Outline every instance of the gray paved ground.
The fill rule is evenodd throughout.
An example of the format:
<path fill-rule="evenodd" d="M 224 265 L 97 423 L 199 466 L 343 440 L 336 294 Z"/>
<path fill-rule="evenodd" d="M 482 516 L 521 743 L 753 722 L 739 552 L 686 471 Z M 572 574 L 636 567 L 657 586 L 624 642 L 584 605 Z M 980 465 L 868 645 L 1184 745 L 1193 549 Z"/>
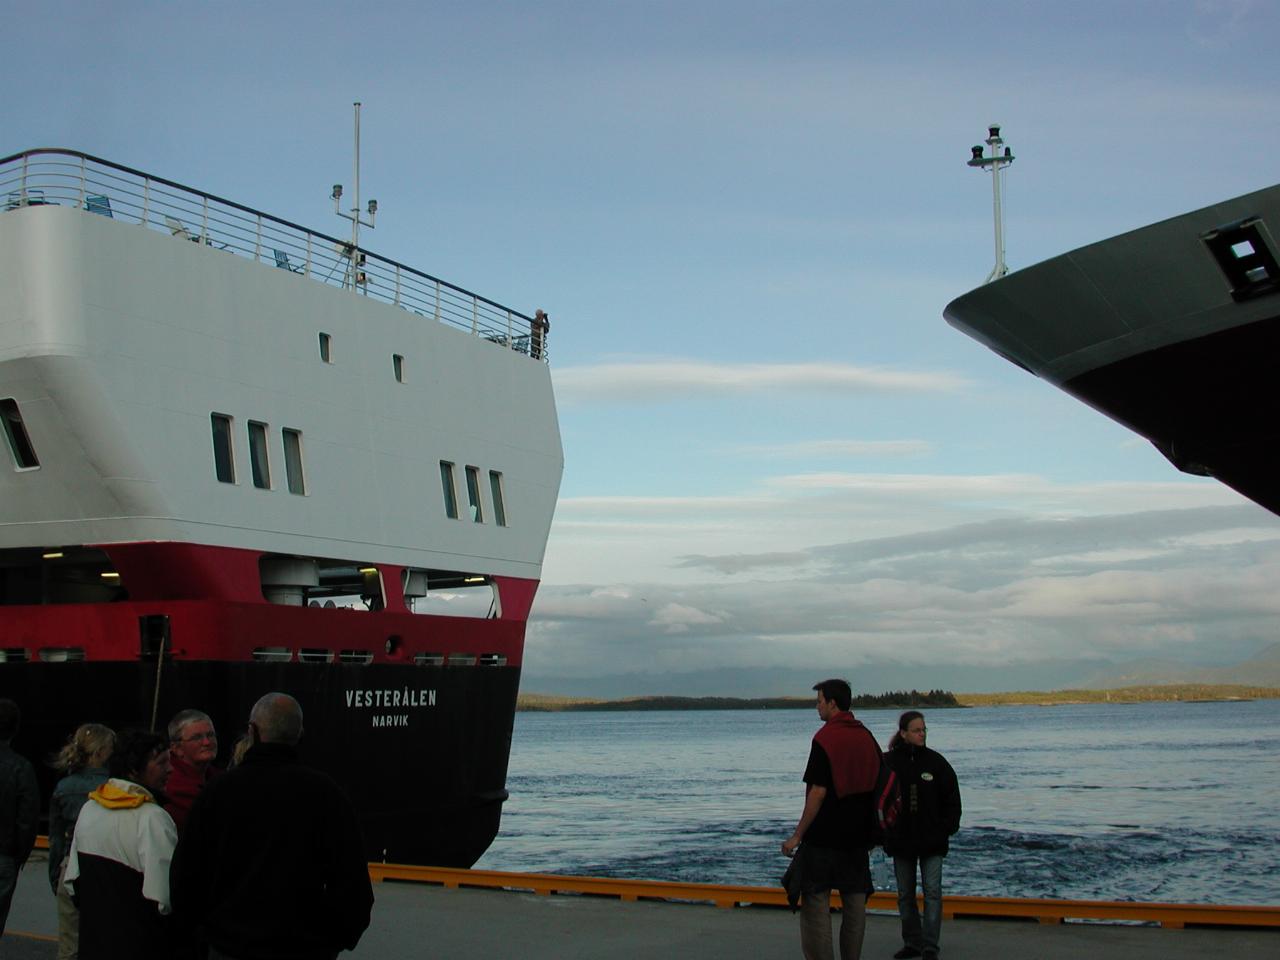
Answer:
<path fill-rule="evenodd" d="M 696 960 L 795 958 L 799 955 L 797 919 L 788 910 L 759 908 L 719 909 L 710 906 L 643 902 L 626 904 L 612 899 L 464 890 L 387 882 L 374 885 L 377 898 L 372 925 L 355 953 L 342 955 L 369 960 L 403 957 L 446 958 L 512 957 L 527 960 L 690 958 Z M 966 920 L 947 923 L 943 930 L 943 956 L 948 960 L 1082 960 L 1178 960 L 1193 957 L 1280 957 L 1280 931 L 1172 930 L 1144 927 L 1074 924 L 1043 926 L 1035 923 Z M 30 864 L 22 877 L 9 920 L 9 931 L 0 942 L 0 960 L 51 960 L 57 951 L 51 937 L 57 934 L 54 907 L 42 864 Z M 894 917 L 872 916 L 862 956 L 868 960 L 887 960 L 900 945 Z"/>

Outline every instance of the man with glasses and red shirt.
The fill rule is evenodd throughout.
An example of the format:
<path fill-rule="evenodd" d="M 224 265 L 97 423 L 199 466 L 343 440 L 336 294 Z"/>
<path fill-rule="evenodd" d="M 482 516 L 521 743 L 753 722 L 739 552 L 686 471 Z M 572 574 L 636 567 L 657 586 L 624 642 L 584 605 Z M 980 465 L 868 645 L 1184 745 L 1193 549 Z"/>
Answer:
<path fill-rule="evenodd" d="M 170 745 L 170 755 L 172 770 L 165 789 L 166 802 L 163 807 L 172 817 L 179 831 L 183 828 L 192 804 L 208 782 L 221 773 L 213 764 L 218 752 L 218 741 L 213 722 L 207 714 L 195 709 L 186 709 L 176 714 L 170 722 L 167 729 Z"/>

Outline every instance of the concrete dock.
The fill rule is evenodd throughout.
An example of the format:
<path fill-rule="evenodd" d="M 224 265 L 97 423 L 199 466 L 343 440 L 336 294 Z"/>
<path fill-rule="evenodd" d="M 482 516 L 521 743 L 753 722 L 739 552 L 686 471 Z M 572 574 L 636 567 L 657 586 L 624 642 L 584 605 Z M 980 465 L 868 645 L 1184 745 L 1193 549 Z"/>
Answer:
<path fill-rule="evenodd" d="M 798 919 L 784 908 L 719 909 L 711 905 L 624 901 L 586 896 L 534 894 L 385 882 L 375 884 L 376 903 L 371 926 L 351 957 L 372 960 L 406 957 L 518 957 L 522 960 L 622 960 L 648 958 L 709 960 L 793 958 L 799 955 Z M 991 960 L 1006 957 L 1033 960 L 1165 960 L 1205 956 L 1280 957 L 1280 930 L 1176 929 L 1126 925 L 1070 923 L 1050 926 L 1026 921 L 955 920 L 943 925 L 942 955 L 949 960 Z M 56 914 L 43 861 L 29 864 L 21 878 L 0 949 L 1 960 L 52 960 L 56 954 Z M 869 916 L 863 958 L 886 960 L 901 946 L 896 916 Z"/>

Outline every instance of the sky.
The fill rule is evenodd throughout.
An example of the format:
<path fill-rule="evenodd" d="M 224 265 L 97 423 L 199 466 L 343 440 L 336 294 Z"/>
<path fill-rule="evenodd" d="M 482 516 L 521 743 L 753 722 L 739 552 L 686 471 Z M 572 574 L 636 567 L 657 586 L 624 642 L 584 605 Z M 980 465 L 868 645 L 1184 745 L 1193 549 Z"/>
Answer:
<path fill-rule="evenodd" d="M 1276 182 L 1280 95 L 1273 68 L 1280 6 L 1247 0 L 913 3 L 706 0 L 383 3 L 111 2 L 0 3 L 14 29 L 0 34 L 0 72 L 8 92 L 0 154 L 43 145 L 81 149 L 331 233 L 345 230 L 327 199 L 333 182 L 351 183 L 352 102 L 362 101 L 362 196 L 379 198 L 377 229 L 363 233 L 365 246 L 527 313 L 545 308 L 566 466 L 527 644 L 524 689 L 545 693 L 807 695 L 806 676 L 847 675 L 856 689 L 1060 687 L 1102 664 L 1157 659 L 1202 666 L 1240 661 L 1275 642 L 1280 521 L 1223 486 L 1176 472 L 1150 445 L 948 327 L 942 307 L 985 279 L 993 264 L 991 178 L 964 162 L 995 122 L 1015 155 L 1004 189 L 1007 260 L 1011 268 Z"/>

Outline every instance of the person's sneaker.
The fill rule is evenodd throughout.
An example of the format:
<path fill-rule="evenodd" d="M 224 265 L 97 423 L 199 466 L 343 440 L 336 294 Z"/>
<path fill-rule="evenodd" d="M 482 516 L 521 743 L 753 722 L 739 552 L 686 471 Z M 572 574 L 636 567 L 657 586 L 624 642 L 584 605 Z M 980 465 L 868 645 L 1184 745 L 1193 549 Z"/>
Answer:
<path fill-rule="evenodd" d="M 921 957 L 921 951 L 914 947 L 908 946 L 904 946 L 893 955 L 896 960 L 909 960 L 913 958 Z"/>

